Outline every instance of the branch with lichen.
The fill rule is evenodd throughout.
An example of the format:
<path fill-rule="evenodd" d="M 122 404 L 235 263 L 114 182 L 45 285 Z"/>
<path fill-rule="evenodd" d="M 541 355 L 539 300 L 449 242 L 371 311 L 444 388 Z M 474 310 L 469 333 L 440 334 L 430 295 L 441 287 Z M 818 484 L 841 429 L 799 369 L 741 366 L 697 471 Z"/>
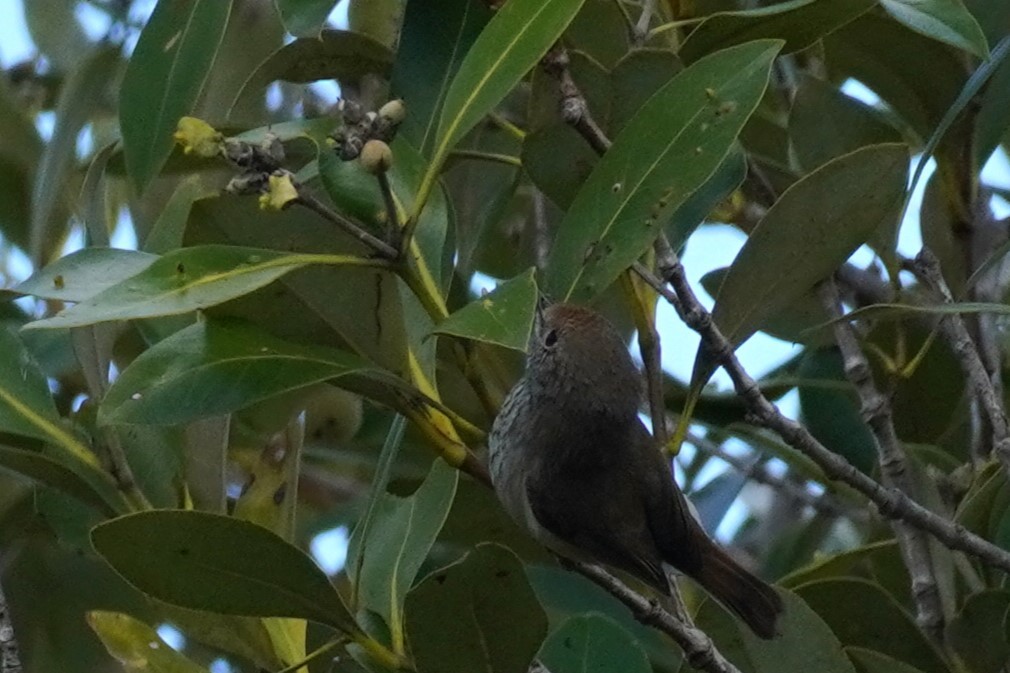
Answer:
<path fill-rule="evenodd" d="M 21 673 L 23 669 L 20 660 L 19 649 L 6 598 L 1 585 L 0 587 L 0 673 Z"/>
<path fill-rule="evenodd" d="M 834 336 L 842 356 L 844 372 L 856 390 L 861 403 L 861 413 L 874 438 L 884 483 L 913 497 L 919 496 L 908 471 L 905 452 L 896 433 L 889 399 L 877 388 L 870 366 L 851 323 L 843 319 L 841 302 L 833 279 L 829 278 L 819 285 L 818 292 L 822 303 L 833 323 Z M 911 578 L 911 591 L 920 627 L 937 643 L 943 642 L 944 615 L 928 542 L 923 532 L 896 518 L 892 523 L 900 550 Z"/>

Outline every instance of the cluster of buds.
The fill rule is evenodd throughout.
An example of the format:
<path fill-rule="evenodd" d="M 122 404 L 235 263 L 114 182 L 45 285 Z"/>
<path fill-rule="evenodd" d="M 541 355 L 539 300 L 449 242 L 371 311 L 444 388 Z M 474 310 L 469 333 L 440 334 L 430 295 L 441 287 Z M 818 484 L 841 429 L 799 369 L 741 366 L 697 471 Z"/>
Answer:
<path fill-rule="evenodd" d="M 227 185 L 226 191 L 240 195 L 259 194 L 261 207 L 265 209 L 282 209 L 298 197 L 298 188 L 292 173 L 282 167 L 285 156 L 283 144 L 276 135 L 268 132 L 260 143 L 254 143 L 234 138 L 227 138 L 204 121 L 191 117 L 184 117 L 179 121 L 174 138 L 182 147 L 185 154 L 206 158 L 222 157 L 240 171 Z"/>
<path fill-rule="evenodd" d="M 343 121 L 342 125 L 331 137 L 334 143 L 335 151 L 342 160 L 349 161 L 359 157 L 362 153 L 365 146 L 371 141 L 377 141 L 386 144 L 393 140 L 399 126 L 406 116 L 406 108 L 402 100 L 396 99 L 387 102 L 377 111 L 364 111 L 359 104 L 353 101 L 342 99 L 338 105 L 338 109 Z"/>
<path fill-rule="evenodd" d="M 241 170 L 240 174 L 232 178 L 226 188 L 228 192 L 241 195 L 260 194 L 260 206 L 265 209 L 282 209 L 299 196 L 293 173 L 281 166 L 285 157 L 283 145 L 275 134 L 268 133 L 259 145 L 231 138 L 224 140 L 223 155 L 234 166 Z"/>

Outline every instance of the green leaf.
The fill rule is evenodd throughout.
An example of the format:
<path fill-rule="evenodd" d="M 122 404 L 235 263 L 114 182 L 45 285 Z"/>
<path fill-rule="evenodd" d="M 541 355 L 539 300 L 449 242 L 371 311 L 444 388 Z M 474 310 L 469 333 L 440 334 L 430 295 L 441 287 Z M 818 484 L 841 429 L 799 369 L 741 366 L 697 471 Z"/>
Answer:
<path fill-rule="evenodd" d="M 543 643 L 538 658 L 551 673 L 651 673 L 652 668 L 643 649 L 627 631 L 610 618 L 596 614 L 571 617 Z"/>
<path fill-rule="evenodd" d="M 37 451 L 23 450 L 0 445 L 0 466 L 58 490 L 79 500 L 107 516 L 113 516 L 125 510 L 125 503 L 110 480 L 104 484 L 105 488 L 100 488 L 80 475 L 77 471 Z"/>
<path fill-rule="evenodd" d="M 408 2 L 390 83 L 392 94 L 406 101 L 408 113 L 397 134 L 410 141 L 423 156 L 430 158 L 433 151 L 439 119 L 449 86 L 471 46 L 493 14 L 482 0 L 425 0 L 425 2 Z"/>
<path fill-rule="evenodd" d="M 403 609 L 405 598 L 445 521 L 453 502 L 460 472 L 441 460 L 436 460 L 427 478 L 411 496 L 402 498 L 386 493 L 382 494 L 376 505 L 374 525 L 370 526 L 365 538 L 357 540 L 357 552 L 361 560 L 360 572 L 350 573 L 352 566 L 348 566 L 350 579 L 357 584 L 356 592 L 361 602 L 355 607 L 367 609 L 381 616 L 389 627 L 395 640 L 403 641 Z"/>
<path fill-rule="evenodd" d="M 323 26 L 338 0 L 274 0 L 275 5 L 287 32 L 298 37 L 309 38 L 318 37 Z"/>
<path fill-rule="evenodd" d="M 547 632 L 547 619 L 526 578 L 521 562 L 509 549 L 492 544 L 480 545 L 460 561 L 432 573 L 408 594 L 406 608 L 406 627 L 418 673 L 471 673 L 476 670 L 491 673 L 526 673 Z"/>
<path fill-rule="evenodd" d="M 896 218 L 903 198 L 908 166 L 908 151 L 905 145 L 889 144 L 868 147 L 831 161 L 797 182 L 778 199 L 752 233 L 734 261 L 719 290 L 712 316 L 731 343 L 739 345 L 752 335 L 767 317 L 786 307 L 830 274 L 876 231 Z"/>
<path fill-rule="evenodd" d="M 946 135 L 947 131 L 957 120 L 965 108 L 974 101 L 984 86 L 1010 54 L 1010 35 L 1001 41 L 988 60 L 983 63 L 974 71 L 929 137 L 913 173 L 912 179 L 908 189 L 908 196 L 906 200 L 906 207 L 928 161 Z"/>
<path fill-rule="evenodd" d="M 781 44 L 770 40 L 733 47 L 706 58 L 679 74 L 647 101 L 628 124 L 583 185 L 559 227 L 559 234 L 552 249 L 545 280 L 548 294 L 557 299 L 587 301 L 602 291 L 654 241 L 667 217 L 712 176 L 727 155 L 740 130 L 765 91 L 770 65 Z"/>
<path fill-rule="evenodd" d="M 743 670 L 755 673 L 778 673 L 782 671 L 817 671 L 821 673 L 854 673 L 854 669 L 842 650 L 842 644 L 826 623 L 797 595 L 789 591 L 779 589 L 786 607 L 778 624 L 779 636 L 771 640 L 761 640 L 735 619 L 721 606 L 713 600 L 705 600 L 695 618 L 696 623 L 718 643 L 723 654 Z"/>
<path fill-rule="evenodd" d="M 984 60 L 989 57 L 988 43 L 977 21 L 959 0 L 881 0 L 881 6 L 893 18 L 916 32 L 970 53 Z"/>
<path fill-rule="evenodd" d="M 63 423 L 50 393 L 46 379 L 20 339 L 8 330 L 0 327 L 0 432 L 34 438 L 54 446 L 52 457 L 71 460 L 74 466 L 88 467 L 98 473 L 98 460 L 82 442 L 64 428 Z"/>
<path fill-rule="evenodd" d="M 871 475 L 878 461 L 875 439 L 863 419 L 858 398 L 853 388 L 846 386 L 849 390 L 841 391 L 809 387 L 799 387 L 800 408 L 803 422 L 817 440 L 841 456 L 866 475 Z M 807 349 L 797 373 L 802 379 L 836 380 L 843 384 L 847 383 L 841 355 L 835 347 L 819 349 Z"/>
<path fill-rule="evenodd" d="M 670 246 L 677 251 L 685 244 L 690 236 L 705 219 L 713 209 L 732 195 L 743 182 L 747 175 L 747 156 L 738 143 L 734 143 L 725 158 L 710 177 L 674 211 L 665 227 Z"/>
<path fill-rule="evenodd" d="M 233 412 L 274 396 L 331 379 L 348 376 L 375 380 L 384 385 L 396 386 L 400 380 L 357 356 L 332 349 L 286 342 L 258 328 L 233 321 L 208 319 L 181 330 L 144 352 L 123 371 L 110 388 L 99 411 L 99 422 L 103 424 L 178 424 Z"/>
<path fill-rule="evenodd" d="M 83 326 L 107 321 L 146 318 L 181 314 L 210 307 L 249 293 L 296 269 L 312 264 L 359 266 L 375 266 L 376 262 L 349 255 L 289 254 L 272 250 L 215 245 L 179 249 L 162 256 L 139 273 L 106 289 L 50 318 L 30 323 L 27 328 L 54 328 Z"/>
<path fill-rule="evenodd" d="M 831 330 L 827 328 L 828 316 L 815 292 L 812 289 L 778 312 L 767 317 L 760 326 L 760 331 L 783 341 L 817 347 L 825 346 L 834 343 Z M 700 281 L 703 288 L 713 297 L 717 296 L 720 287 L 729 271 L 729 267 L 723 267 L 705 274 Z"/>
<path fill-rule="evenodd" d="M 342 600 L 322 570 L 303 552 L 268 530 L 252 523 L 220 515 L 191 511 L 157 510 L 128 515 L 98 525 L 92 531 L 92 543 L 100 555 L 122 576 L 141 591 L 160 600 L 187 608 L 232 614 L 266 617 L 297 617 L 329 625 L 347 633 L 355 633 L 357 629 Z"/>
<path fill-rule="evenodd" d="M 143 242 L 142 248 L 146 253 L 163 254 L 182 247 L 187 222 L 194 203 L 199 200 L 216 194 L 217 190 L 208 186 L 201 175 L 196 174 L 182 180 L 163 207 Z"/>
<path fill-rule="evenodd" d="M 525 352 L 532 326 L 538 293 L 534 277 L 535 269 L 529 269 L 524 273 L 501 284 L 489 294 L 473 301 L 449 316 L 437 325 L 433 333 L 449 335 L 498 345 L 518 351 Z"/>
<path fill-rule="evenodd" d="M 874 6 L 873 0 L 790 0 L 767 7 L 735 12 L 716 13 L 705 19 L 690 35 L 678 54 L 684 62 L 691 63 L 708 54 L 753 40 L 773 38 L 786 40 L 781 53 L 789 53 L 803 49 L 812 44 L 825 35 L 854 19 Z"/>
<path fill-rule="evenodd" d="M 333 151 L 324 151 L 319 157 L 319 169 L 323 183 L 331 198 L 342 210 L 372 224 L 376 231 L 385 228 L 385 210 L 375 177 L 364 171 L 359 161 L 342 162 Z M 413 241 L 419 254 L 408 256 L 408 264 L 413 267 L 419 278 L 427 278 L 441 293 L 445 292 L 451 271 L 451 265 L 446 255 L 446 240 L 451 228 L 451 209 L 443 189 L 440 185 L 431 195 L 428 205 L 421 214 Z M 397 139 L 390 144 L 395 162 L 388 174 L 391 189 L 398 202 L 409 212 L 414 205 L 416 193 L 428 167 L 426 161 L 405 140 Z"/>
<path fill-rule="evenodd" d="M 56 109 L 55 125 L 51 139 L 45 146 L 35 177 L 32 195 L 30 254 L 33 260 L 48 260 L 53 251 L 48 247 L 64 235 L 66 225 L 65 210 L 62 217 L 58 217 L 58 210 L 69 202 L 70 187 L 68 180 L 75 170 L 78 135 L 105 100 L 109 83 L 117 78 L 117 71 L 121 61 L 118 48 L 100 47 L 76 68 L 62 87 Z"/>
<path fill-rule="evenodd" d="M 949 645 L 973 673 L 997 673 L 1003 669 L 1010 656 L 1010 633 L 1008 633 L 1007 616 L 1010 609 L 1010 592 L 1003 589 L 990 589 L 969 595 L 959 613 L 946 626 L 946 640 Z"/>
<path fill-rule="evenodd" d="M 88 247 L 72 253 L 48 265 L 9 291 L 19 295 L 29 295 L 44 299 L 65 302 L 81 302 L 141 272 L 157 260 L 157 256 L 132 250 L 98 247 Z"/>
<path fill-rule="evenodd" d="M 839 82 L 851 77 L 863 83 L 888 103 L 895 113 L 913 129 L 923 140 L 932 134 L 966 80 L 964 61 L 956 51 L 916 33 L 881 14 L 869 12 L 823 39 L 825 58 L 832 81 Z M 923 66 L 929 64 L 929 77 L 923 77 Z"/>
<path fill-rule="evenodd" d="M 895 551 L 897 543 L 894 539 L 870 543 L 869 544 L 822 558 L 807 566 L 797 569 L 778 581 L 778 585 L 791 589 L 813 581 L 847 575 L 856 575 L 859 568 L 866 565 L 876 554 Z"/>
<path fill-rule="evenodd" d="M 900 133 L 886 122 L 880 113 L 863 103 L 843 93 L 833 85 L 812 77 L 804 76 L 796 93 L 789 119 L 789 135 L 792 148 L 801 167 L 808 172 L 832 159 L 869 145 L 901 141 Z"/>
<path fill-rule="evenodd" d="M 99 637 L 110 654 L 121 663 L 127 673 L 207 673 L 207 669 L 198 665 L 170 646 L 160 637 L 154 628 L 128 615 L 116 612 L 98 611 L 90 611 L 86 617 L 89 625 Z"/>
<path fill-rule="evenodd" d="M 227 24 L 232 2 L 224 0 L 160 0 L 141 34 L 126 71 L 120 94 L 120 122 L 127 168 L 136 190 L 141 193 L 158 173 L 172 150 L 174 133 L 179 118 L 192 112 L 202 87 L 210 72 Z"/>
<path fill-rule="evenodd" d="M 796 588 L 796 592 L 831 628 L 842 643 L 875 650 L 912 665 L 927 673 L 950 673 L 933 644 L 928 641 L 902 607 L 878 585 L 864 580 L 850 579 L 832 579 L 812 582 Z"/>
<path fill-rule="evenodd" d="M 919 669 L 879 652 L 861 647 L 849 646 L 844 649 L 859 673 L 922 673 Z"/>
<path fill-rule="evenodd" d="M 417 205 L 423 205 L 451 148 L 502 100 L 505 96 L 540 59 L 555 42 L 581 7 L 584 0 L 510 0 L 492 18 L 476 40 L 461 64 L 446 94 L 430 165 L 418 194 Z"/>
<path fill-rule="evenodd" d="M 335 79 L 344 84 L 354 84 L 365 74 L 387 75 L 394 59 L 387 47 L 364 35 L 342 30 L 325 30 L 316 37 L 304 37 L 285 45 L 266 58 L 247 78 L 231 105 L 231 109 L 240 108 L 256 95 L 263 96 L 265 88 L 272 82 L 278 80 L 297 83 L 307 83 L 325 79 Z"/>

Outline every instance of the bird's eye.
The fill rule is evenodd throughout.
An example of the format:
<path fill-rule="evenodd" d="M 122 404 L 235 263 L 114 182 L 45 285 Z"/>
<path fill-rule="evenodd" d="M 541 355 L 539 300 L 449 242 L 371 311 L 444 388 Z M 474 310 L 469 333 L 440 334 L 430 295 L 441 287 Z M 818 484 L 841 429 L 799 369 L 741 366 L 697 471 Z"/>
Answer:
<path fill-rule="evenodd" d="M 544 345 L 549 348 L 553 347 L 556 344 L 558 339 L 557 332 L 555 329 L 551 329 L 544 337 Z"/>

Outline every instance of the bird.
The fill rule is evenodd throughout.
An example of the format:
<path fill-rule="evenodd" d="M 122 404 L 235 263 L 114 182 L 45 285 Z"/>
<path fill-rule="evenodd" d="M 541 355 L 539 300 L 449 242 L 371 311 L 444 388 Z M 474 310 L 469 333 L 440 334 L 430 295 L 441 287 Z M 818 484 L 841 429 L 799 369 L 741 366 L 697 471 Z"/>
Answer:
<path fill-rule="evenodd" d="M 603 315 L 583 306 L 539 300 L 527 349 L 525 372 L 506 397 L 489 433 L 489 469 L 496 494 L 510 516 L 546 547 L 562 556 L 603 564 L 628 573 L 664 595 L 671 593 L 666 564 L 689 576 L 738 617 L 761 639 L 776 637 L 778 619 L 785 606 L 776 590 L 740 565 L 703 531 L 674 479 L 671 468 L 638 415 L 642 379 L 619 332 Z"/>

